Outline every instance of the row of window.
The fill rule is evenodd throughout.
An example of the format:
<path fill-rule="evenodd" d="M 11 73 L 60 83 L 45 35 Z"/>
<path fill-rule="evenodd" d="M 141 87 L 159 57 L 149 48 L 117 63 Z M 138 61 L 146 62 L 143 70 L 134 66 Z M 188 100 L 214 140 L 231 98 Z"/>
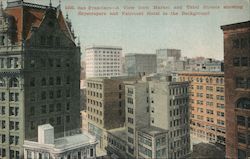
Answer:
<path fill-rule="evenodd" d="M 171 138 L 174 137 L 182 136 L 188 134 L 189 131 L 187 127 L 185 128 L 178 129 L 176 130 L 170 131 L 170 136 Z"/>
<path fill-rule="evenodd" d="M 9 130 L 16 130 L 14 131 L 19 130 L 19 122 L 17 121 L 10 121 L 9 124 Z M 6 121 L 4 120 L 0 120 L 0 128 L 2 129 L 6 129 Z"/>
<path fill-rule="evenodd" d="M 250 58 L 248 57 L 234 57 L 233 60 L 233 66 L 240 67 L 238 66 L 245 67 L 249 66 L 250 68 Z"/>
<path fill-rule="evenodd" d="M 9 82 L 9 86 L 10 88 L 15 87 L 19 87 L 19 82 L 17 78 L 13 77 L 14 78 L 10 78 Z M 1 78 L 0 79 L 0 87 L 6 87 L 6 83 L 5 79 Z"/>
<path fill-rule="evenodd" d="M 9 153 L 10 155 L 10 159 L 20 159 L 20 152 L 18 151 L 12 150 L 11 149 Z M 7 153 L 6 155 L 6 149 L 4 148 L 0 148 L 0 159 L 2 157 L 6 157 Z"/>
<path fill-rule="evenodd" d="M 102 93 L 97 92 L 93 91 L 89 91 L 88 89 L 87 94 L 87 95 L 96 97 L 100 98 L 98 97 L 102 98 Z"/>
<path fill-rule="evenodd" d="M 102 102 L 96 101 L 97 100 L 87 99 L 87 103 L 90 104 L 95 105 L 93 106 L 98 106 L 102 107 Z M 120 103 L 121 103 L 121 102 L 120 101 Z"/>
<path fill-rule="evenodd" d="M 41 36 L 40 39 L 40 45 L 45 46 L 46 46 L 53 47 L 51 46 L 60 47 L 61 46 L 61 42 L 60 39 L 61 41 L 60 37 L 55 37 L 51 35 L 47 36 Z"/>
<path fill-rule="evenodd" d="M 42 86 L 51 85 L 49 86 L 57 85 L 61 85 L 62 83 L 62 77 L 58 76 L 56 77 L 49 77 L 48 79 L 45 77 L 41 78 L 40 81 L 40 85 Z M 35 82 L 37 82 L 35 78 L 33 76 L 30 80 L 30 85 L 31 87 L 35 87 L 37 83 Z M 70 76 L 67 76 L 65 80 L 65 84 L 69 84 L 71 83 L 71 79 Z"/>
<path fill-rule="evenodd" d="M 184 124 L 188 123 L 188 117 L 186 117 L 184 118 L 172 120 L 170 122 L 170 127 L 180 126 Z"/>
<path fill-rule="evenodd" d="M 15 107 L 11 106 L 9 108 L 9 116 L 18 116 L 19 114 L 19 107 Z M 0 115 L 5 115 L 6 113 L 6 107 L 4 106 L 0 106 Z"/>
<path fill-rule="evenodd" d="M 174 100 L 170 99 L 169 101 L 169 105 L 172 106 L 184 104 L 188 103 L 188 98 L 181 98 L 177 99 L 172 99 Z"/>
<path fill-rule="evenodd" d="M 102 120 L 97 117 L 93 116 L 89 114 L 88 115 L 88 119 L 90 119 L 100 124 L 102 124 Z"/>
<path fill-rule="evenodd" d="M 96 113 L 98 115 L 102 116 L 102 111 L 100 111 L 91 107 L 88 107 L 88 111 L 91 112 Z"/>
<path fill-rule="evenodd" d="M 59 89 L 55 91 L 52 90 L 47 92 L 48 91 L 41 91 L 40 95 L 40 99 L 43 100 L 50 99 L 59 98 L 63 97 L 63 92 L 61 91 L 63 90 Z M 71 98 L 71 93 L 70 89 L 66 89 L 68 90 L 65 90 L 65 95 L 64 97 L 69 98 L 70 96 Z M 35 93 L 32 92 L 30 95 L 31 95 L 30 99 L 31 101 L 35 101 Z"/>
<path fill-rule="evenodd" d="M 239 88 L 250 89 L 250 78 L 236 77 L 236 81 L 235 79 L 236 84 L 236 88 Z"/>
<path fill-rule="evenodd" d="M 244 133 L 238 132 L 238 142 L 243 144 L 247 144 L 250 145 L 250 134 L 246 133 Z"/>
<path fill-rule="evenodd" d="M 233 39 L 232 42 L 232 48 L 237 49 L 243 49 L 248 47 L 249 49 L 250 47 L 250 38 L 242 38 L 238 39 Z"/>
<path fill-rule="evenodd" d="M 64 124 L 65 123 L 61 121 L 64 119 L 66 123 L 70 123 L 71 122 L 71 118 L 70 115 L 66 115 L 63 117 L 60 116 L 56 117 L 51 117 L 48 119 L 46 118 L 41 120 L 40 123 L 41 124 L 34 122 L 36 121 L 31 121 L 30 124 L 30 128 L 31 130 L 35 130 L 38 125 L 42 125 L 48 123 L 50 123 L 52 126 Z"/>
<path fill-rule="evenodd" d="M 248 127 L 250 128 L 250 117 L 240 116 L 238 114 L 237 119 L 237 124 L 241 126 Z"/>
<path fill-rule="evenodd" d="M 120 54 L 122 52 L 118 51 L 94 51 L 94 53 L 107 53 L 107 54 L 109 53 L 113 54 L 112 53 L 116 54 Z M 91 51 L 90 53 L 92 53 Z M 104 54 L 100 54 L 102 55 Z"/>
<path fill-rule="evenodd" d="M 20 64 L 19 59 L 16 57 L 9 57 L 7 58 L 0 58 L 0 68 L 18 68 Z"/>
<path fill-rule="evenodd" d="M 18 102 L 19 100 L 19 93 L 16 93 L 12 92 L 10 93 L 9 94 L 9 99 L 7 99 L 11 102 Z M 7 100 L 6 93 L 4 92 L 0 92 L 0 101 L 6 101 Z"/>
<path fill-rule="evenodd" d="M 208 84 L 212 84 L 214 82 L 217 84 L 223 84 L 224 82 L 224 78 L 222 77 L 218 77 L 214 79 L 212 78 L 198 77 L 180 77 L 180 81 L 187 81 L 194 82 L 194 81 L 198 83 L 202 83 L 204 82 Z"/>
<path fill-rule="evenodd" d="M 88 82 L 87 85 L 88 88 L 93 88 L 102 90 L 102 84 L 92 83 Z"/>
<path fill-rule="evenodd" d="M 175 88 L 169 89 L 169 94 L 171 95 L 175 95 L 184 94 L 188 93 L 188 87 L 184 87 L 186 88 Z M 152 94 L 152 89 L 151 92 Z"/>
<path fill-rule="evenodd" d="M 58 112 L 62 111 L 63 107 L 61 103 L 57 103 L 57 104 L 52 103 L 48 105 L 43 105 L 38 108 L 38 107 L 31 106 L 30 109 L 30 115 L 35 115 L 35 112 L 39 112 L 35 109 L 40 109 L 39 114 L 41 113 L 42 114 L 57 112 Z M 65 106 L 65 110 L 68 111 L 70 110 L 70 104 L 68 101 Z"/>
<path fill-rule="evenodd" d="M 170 117 L 175 116 L 179 116 L 179 115 L 188 113 L 188 107 L 180 107 L 176 109 L 174 109 L 169 111 Z"/>
<path fill-rule="evenodd" d="M 38 59 L 30 59 L 29 63 L 29 67 L 32 68 L 52 68 L 57 67 L 55 68 L 68 67 L 69 69 L 70 65 L 70 60 L 68 59 L 60 59 L 56 58 L 56 59 L 51 58 L 47 59 L 42 58 Z"/>

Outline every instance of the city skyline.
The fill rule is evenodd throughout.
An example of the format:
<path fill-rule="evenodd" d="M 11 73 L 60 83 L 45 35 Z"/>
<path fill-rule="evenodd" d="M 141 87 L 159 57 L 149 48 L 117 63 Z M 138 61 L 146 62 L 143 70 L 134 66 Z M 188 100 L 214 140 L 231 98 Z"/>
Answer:
<path fill-rule="evenodd" d="M 98 1 L 94 1 L 84 0 L 80 1 L 72 0 L 69 1 L 61 0 L 61 7 L 64 13 L 68 13 L 70 19 L 75 29 L 75 35 L 80 37 L 82 53 L 84 57 L 85 48 L 91 45 L 102 45 L 121 46 L 123 49 L 123 54 L 130 53 L 155 53 L 155 49 L 166 48 L 182 49 L 182 56 L 192 57 L 201 56 L 210 57 L 222 60 L 223 58 L 223 34 L 219 26 L 249 20 L 250 18 L 248 13 L 250 8 L 250 4 L 248 0 L 242 0 L 238 1 L 234 0 L 226 1 L 220 1 L 218 0 L 210 2 L 205 0 L 201 1 L 163 1 L 159 0 L 155 1 L 148 0 L 138 1 L 121 0 L 117 2 L 112 0 Z M 160 6 L 173 6 L 180 5 L 185 6 L 191 4 L 200 5 L 200 9 L 204 5 L 222 6 L 224 5 L 231 4 L 244 7 L 241 9 L 222 9 L 218 10 L 210 9 L 210 14 L 206 16 L 124 16 L 84 16 L 78 15 L 77 6 L 118 6 L 121 8 L 125 6 L 137 6 L 142 5 L 152 7 L 155 5 Z M 66 10 L 65 7 L 70 5 L 74 4 L 76 10 Z M 49 5 L 49 0 L 44 1 L 38 0 L 36 2 L 40 4 Z M 52 1 L 52 6 L 57 6 L 60 1 Z M 34 2 L 30 0 L 25 0 L 25 2 Z"/>

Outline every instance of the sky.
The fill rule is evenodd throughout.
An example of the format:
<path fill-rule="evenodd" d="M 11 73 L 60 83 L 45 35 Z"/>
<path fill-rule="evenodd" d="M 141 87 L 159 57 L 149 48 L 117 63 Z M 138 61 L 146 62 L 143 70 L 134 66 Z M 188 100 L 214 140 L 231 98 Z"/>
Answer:
<path fill-rule="evenodd" d="M 170 48 L 181 49 L 183 56 L 193 57 L 200 56 L 210 57 L 218 59 L 223 59 L 223 33 L 219 26 L 223 25 L 241 22 L 250 20 L 250 0 L 61 0 L 61 7 L 65 15 L 67 12 L 71 20 L 76 35 L 80 37 L 82 51 L 84 57 L 84 51 L 87 46 L 94 45 L 122 46 L 124 54 L 129 53 L 155 53 L 156 49 Z M 123 16 L 84 16 L 78 15 L 77 7 L 100 6 L 112 6 L 116 7 L 117 6 L 121 9 L 126 6 L 149 6 L 151 9 L 154 5 L 161 6 L 183 6 L 184 8 L 188 5 L 199 5 L 200 9 L 204 5 L 210 5 L 223 7 L 223 5 L 232 5 L 243 6 L 243 9 L 223 9 L 215 10 L 211 9 L 209 15 L 205 16 Z M 36 3 L 48 5 L 50 0 L 23 0 L 26 2 Z M 52 0 L 52 5 L 56 7 L 59 3 L 59 0 Z M 75 6 L 74 10 L 65 9 L 68 5 Z M 187 11 L 185 8 L 181 11 Z"/>

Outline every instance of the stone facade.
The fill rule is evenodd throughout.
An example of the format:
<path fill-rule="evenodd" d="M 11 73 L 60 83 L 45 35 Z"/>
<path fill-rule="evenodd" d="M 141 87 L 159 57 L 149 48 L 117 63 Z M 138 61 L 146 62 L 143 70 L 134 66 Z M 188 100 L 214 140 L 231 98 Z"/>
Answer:
<path fill-rule="evenodd" d="M 224 34 L 224 49 L 225 85 L 225 89 L 226 121 L 226 158 L 246 158 L 250 157 L 250 130 L 249 132 L 250 126 L 250 53 L 250 21 L 222 26 L 221 28 Z"/>
<path fill-rule="evenodd" d="M 44 6 L 36 4 L 27 3 L 21 1 L 8 2 L 4 11 L 1 5 L 0 12 L 0 35 L 1 39 L 0 46 L 0 87 L 1 97 L 0 101 L 1 107 L 1 112 L 0 116 L 1 124 L 0 134 L 1 138 L 0 150 L 1 158 L 15 159 L 22 158 L 23 155 L 22 146 L 24 139 L 29 139 L 36 140 L 37 136 L 37 125 L 49 123 L 55 127 L 55 133 L 59 136 L 63 135 L 64 130 L 71 130 L 80 128 L 80 109 L 79 105 L 80 93 L 79 83 L 80 75 L 80 49 L 75 43 L 75 38 L 71 30 L 71 25 L 68 19 L 63 17 L 60 7 Z"/>

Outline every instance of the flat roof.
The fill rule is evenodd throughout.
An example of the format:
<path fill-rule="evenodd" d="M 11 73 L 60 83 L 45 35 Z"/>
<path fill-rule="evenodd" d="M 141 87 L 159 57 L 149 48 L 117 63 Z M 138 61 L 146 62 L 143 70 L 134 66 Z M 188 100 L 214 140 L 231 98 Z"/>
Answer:
<path fill-rule="evenodd" d="M 158 134 L 166 133 L 169 131 L 167 130 L 153 126 L 146 126 L 148 127 L 144 127 L 138 130 L 140 132 L 146 133 L 152 136 L 154 136 Z"/>
<path fill-rule="evenodd" d="M 61 138 L 55 139 L 54 143 L 55 147 L 55 148 L 60 149 L 64 149 L 68 147 L 84 144 L 95 142 L 96 140 L 95 138 L 87 134 L 78 134 L 76 135 L 63 137 Z"/>
<path fill-rule="evenodd" d="M 113 46 L 99 45 L 94 45 L 86 47 L 85 51 L 86 50 L 93 49 L 111 49 L 118 50 L 122 50 L 122 47 L 118 46 Z"/>
<path fill-rule="evenodd" d="M 127 131 L 126 127 L 120 127 L 122 128 L 117 128 L 109 130 L 108 132 L 110 132 L 110 133 L 118 138 L 122 139 L 122 140 L 126 141 L 126 137 Z"/>

